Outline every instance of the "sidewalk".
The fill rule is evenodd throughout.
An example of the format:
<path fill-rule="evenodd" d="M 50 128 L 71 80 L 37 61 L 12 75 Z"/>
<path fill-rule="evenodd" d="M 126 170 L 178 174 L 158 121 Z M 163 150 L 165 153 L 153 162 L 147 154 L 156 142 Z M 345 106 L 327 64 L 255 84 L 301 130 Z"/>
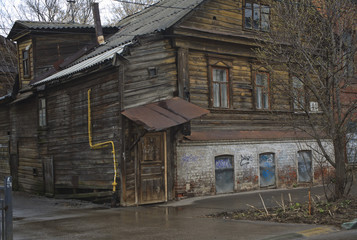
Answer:
<path fill-rule="evenodd" d="M 335 233 L 337 229 L 323 226 L 302 224 L 282 224 L 269 222 L 241 221 L 207 218 L 206 215 L 211 213 L 225 211 L 230 209 L 245 208 L 247 203 L 260 207 L 259 192 L 269 207 L 275 204 L 273 198 L 280 198 L 282 193 L 286 197 L 289 192 L 294 200 L 307 198 L 307 189 L 291 189 L 289 190 L 265 190 L 207 197 L 185 199 L 180 201 L 170 202 L 166 204 L 112 209 L 106 206 L 73 200 L 61 200 L 29 195 L 22 193 L 14 193 L 14 239 L 24 240 L 39 239 L 84 239 L 88 240 L 93 239 L 136 239 L 168 239 L 172 240 L 190 239 L 194 240 L 201 239 L 276 239 L 280 236 L 286 236 L 279 239 L 301 239 L 301 236 L 307 239 L 303 234 L 310 233 L 316 233 L 308 237 L 322 236 L 331 231 Z M 313 195 L 322 195 L 322 188 L 313 188 Z M 300 234 L 300 238 L 286 238 L 296 236 L 296 232 Z"/>

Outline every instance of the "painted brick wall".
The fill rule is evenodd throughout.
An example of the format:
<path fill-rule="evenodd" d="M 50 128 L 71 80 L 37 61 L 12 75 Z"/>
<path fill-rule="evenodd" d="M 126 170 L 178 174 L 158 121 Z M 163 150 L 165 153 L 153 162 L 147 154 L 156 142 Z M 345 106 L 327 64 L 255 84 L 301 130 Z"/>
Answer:
<path fill-rule="evenodd" d="M 310 150 L 316 146 L 313 142 L 275 141 L 257 141 L 255 142 L 239 142 L 201 143 L 190 142 L 179 143 L 177 147 L 177 164 L 176 189 L 176 197 L 208 195 L 212 195 L 216 193 L 215 165 L 215 156 L 230 155 L 233 157 L 234 178 L 234 192 L 259 189 L 261 180 L 259 162 L 259 154 L 266 153 L 274 153 L 275 159 L 275 186 L 279 188 L 290 187 L 307 184 L 298 182 L 298 151 L 303 150 Z M 321 183 L 321 168 L 316 160 L 318 155 L 312 150 L 313 160 L 314 183 Z M 328 174 L 331 170 L 326 163 L 324 172 Z"/>

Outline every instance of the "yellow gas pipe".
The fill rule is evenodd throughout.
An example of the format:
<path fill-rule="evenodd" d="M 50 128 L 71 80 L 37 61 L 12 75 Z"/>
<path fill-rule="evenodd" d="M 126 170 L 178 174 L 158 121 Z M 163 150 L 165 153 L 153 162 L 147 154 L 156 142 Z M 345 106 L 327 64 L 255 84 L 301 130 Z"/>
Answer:
<path fill-rule="evenodd" d="M 90 99 L 91 89 L 89 89 L 88 92 L 88 128 L 89 144 L 91 149 L 97 149 L 104 148 L 109 145 L 113 146 L 112 147 L 112 149 L 114 168 L 114 180 L 112 184 L 113 188 L 113 192 L 117 191 L 116 190 L 117 182 L 116 183 L 117 175 L 117 163 L 115 153 L 115 146 L 113 141 L 108 141 L 100 143 L 94 144 L 93 146 L 92 141 L 92 134 L 91 115 L 91 104 Z"/>

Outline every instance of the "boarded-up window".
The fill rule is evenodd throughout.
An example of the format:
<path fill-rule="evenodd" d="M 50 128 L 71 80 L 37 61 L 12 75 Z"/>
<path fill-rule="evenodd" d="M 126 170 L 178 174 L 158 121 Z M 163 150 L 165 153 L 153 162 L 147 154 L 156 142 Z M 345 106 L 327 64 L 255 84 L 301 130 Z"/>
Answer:
<path fill-rule="evenodd" d="M 213 67 L 212 70 L 212 89 L 213 107 L 220 108 L 228 108 L 229 106 L 229 86 L 228 73 L 228 69 L 226 68 L 221 68 Z"/>
<path fill-rule="evenodd" d="M 233 160 L 233 156 L 229 155 L 225 155 L 223 156 L 219 156 L 215 157 L 215 168 L 216 188 L 216 193 L 226 193 L 233 192 L 234 190 L 234 173 Z"/>
<path fill-rule="evenodd" d="M 255 78 L 256 106 L 257 109 L 269 109 L 269 74 L 260 72 L 255 74 Z"/>
<path fill-rule="evenodd" d="M 39 101 L 39 126 L 41 127 L 45 127 L 47 125 L 46 120 L 46 102 L 45 98 L 40 98 Z"/>
<path fill-rule="evenodd" d="M 260 4 L 259 1 L 248 1 L 248 0 L 245 2 L 244 21 L 244 25 L 246 29 L 252 29 L 262 31 L 269 31 L 270 27 L 270 9 L 268 6 Z"/>
<path fill-rule="evenodd" d="M 263 187 L 270 187 L 275 186 L 276 182 L 275 177 L 275 157 L 274 153 L 263 153 L 259 155 L 259 159 L 260 177 L 260 186 Z"/>
<path fill-rule="evenodd" d="M 299 151 L 298 154 L 298 181 L 301 182 L 310 182 L 312 178 L 312 155 L 311 151 L 310 151 L 306 150 L 308 151 Z"/>

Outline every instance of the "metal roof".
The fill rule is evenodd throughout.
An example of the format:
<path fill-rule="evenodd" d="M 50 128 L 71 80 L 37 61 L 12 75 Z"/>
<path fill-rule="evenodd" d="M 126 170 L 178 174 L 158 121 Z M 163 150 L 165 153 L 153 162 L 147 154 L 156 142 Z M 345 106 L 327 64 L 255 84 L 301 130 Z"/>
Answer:
<path fill-rule="evenodd" d="M 19 20 L 14 23 L 17 24 L 18 24 L 29 29 L 56 29 L 75 28 L 94 28 L 94 26 L 89 24 L 70 23 L 60 22 L 50 22 L 30 21 L 25 21 Z"/>
<path fill-rule="evenodd" d="M 91 53 L 83 57 L 81 60 L 100 54 L 107 51 L 112 48 L 132 40 L 137 36 L 144 35 L 164 30 L 172 26 L 205 0 L 163 0 L 153 5 L 152 5 L 137 13 L 127 17 L 120 21 L 117 26 L 120 30 L 108 39 L 106 44 L 100 47 Z"/>
<path fill-rule="evenodd" d="M 195 118 L 197 118 L 209 113 L 209 111 L 186 101 L 178 97 L 174 97 L 176 98 L 171 99 L 148 104 L 128 109 L 122 112 L 122 114 L 138 124 L 143 125 L 146 130 L 151 131 L 158 131 L 162 130 L 185 123 Z"/>
<path fill-rule="evenodd" d="M 108 51 L 104 53 L 93 57 L 71 66 L 44 79 L 40 81 L 36 82 L 31 85 L 35 86 L 38 85 L 57 79 L 71 75 L 96 65 L 104 62 L 108 60 L 112 59 L 115 54 L 121 54 L 123 50 L 126 45 L 130 44 L 129 42 L 128 44 L 119 46 Z"/>
<path fill-rule="evenodd" d="M 54 30 L 60 30 L 62 31 L 66 30 L 70 31 L 77 30 L 81 30 L 86 32 L 89 31 L 94 31 L 95 28 L 94 25 L 86 24 L 75 23 L 55 22 L 47 22 L 31 21 L 27 21 L 17 20 L 14 24 L 10 32 L 7 37 L 8 39 L 12 39 L 13 38 L 18 34 L 24 32 L 22 31 L 31 30 L 36 30 L 40 31 L 49 30 L 53 31 Z M 115 26 L 103 26 L 103 30 L 108 29 L 112 30 L 119 29 Z"/>
<path fill-rule="evenodd" d="M 105 44 L 101 45 L 96 49 L 90 53 L 80 58 L 73 64 L 76 64 L 32 85 L 35 86 L 53 80 L 68 76 L 75 73 L 100 63 L 113 57 L 116 52 L 120 54 L 123 50 L 123 46 L 131 44 L 135 37 L 167 29 L 176 23 L 205 0 L 163 0 L 150 6 L 139 12 L 125 18 L 119 22 L 118 26 L 120 30 L 108 39 Z"/>

